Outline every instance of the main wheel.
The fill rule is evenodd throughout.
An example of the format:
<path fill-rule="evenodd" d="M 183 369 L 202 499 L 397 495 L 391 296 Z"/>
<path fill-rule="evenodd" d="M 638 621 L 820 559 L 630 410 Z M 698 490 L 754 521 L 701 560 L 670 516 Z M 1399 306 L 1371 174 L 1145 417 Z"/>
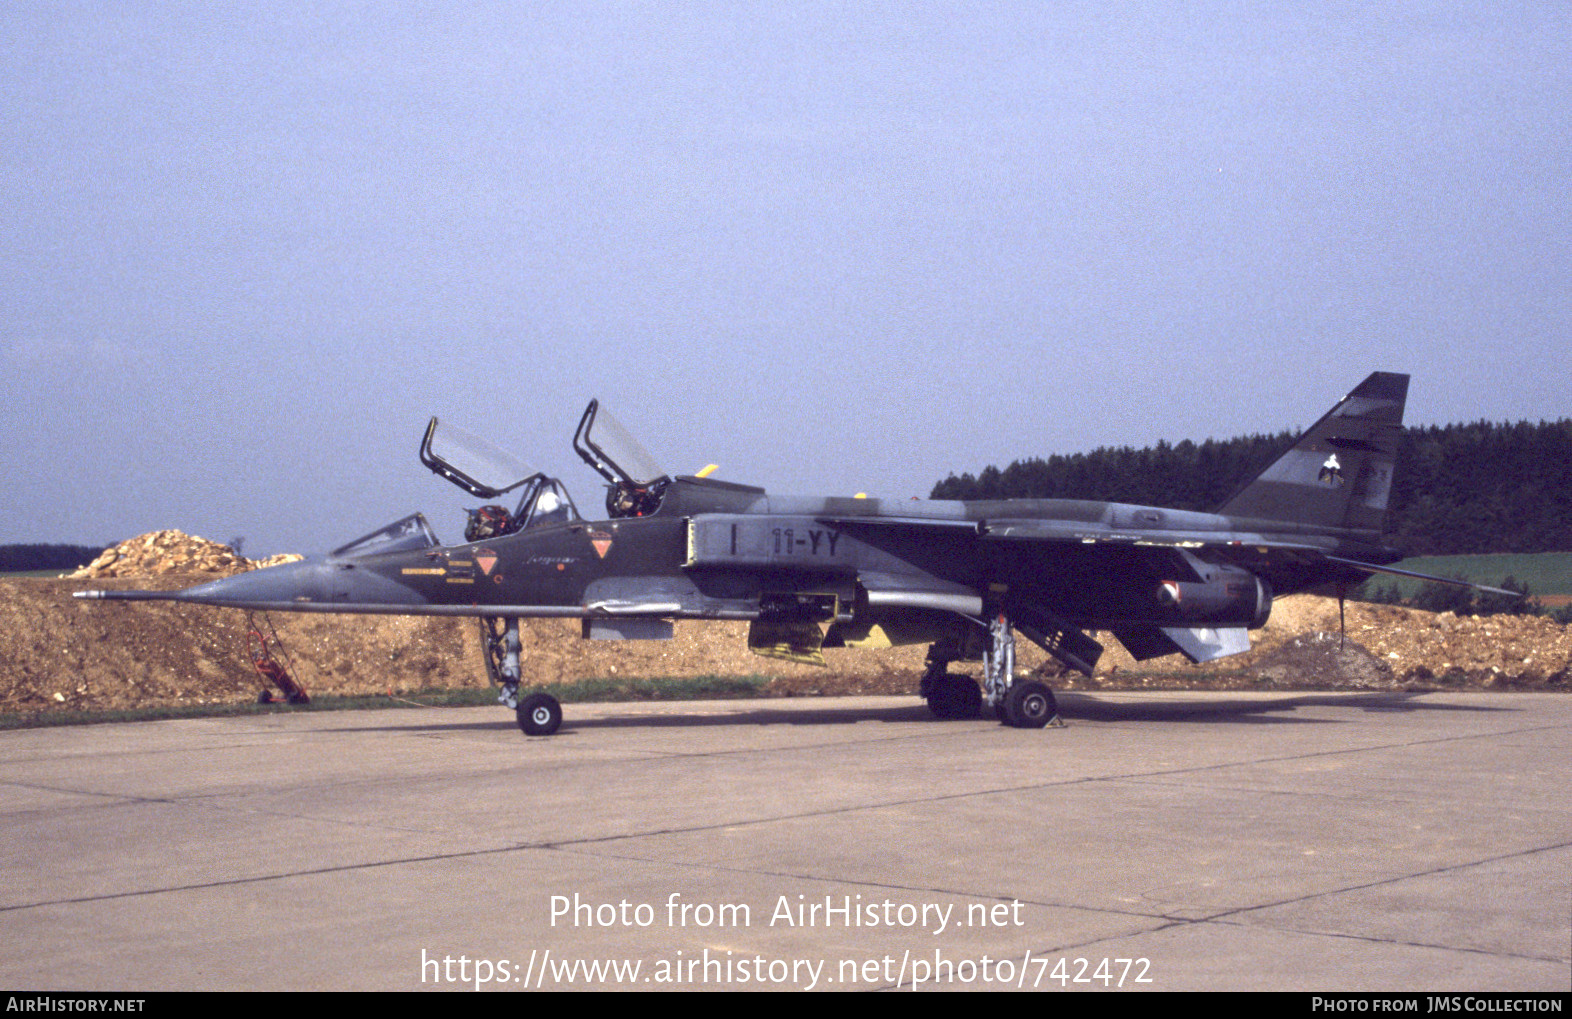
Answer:
<path fill-rule="evenodd" d="M 976 681 L 965 675 L 947 674 L 936 678 L 926 698 L 931 712 L 937 717 L 943 719 L 968 719 L 977 717 L 982 708 L 982 693 Z"/>
<path fill-rule="evenodd" d="M 562 719 L 562 709 L 557 699 L 547 693 L 534 693 L 524 698 L 517 707 L 518 724 L 526 735 L 535 736 L 543 736 L 550 735 L 559 729 Z"/>
<path fill-rule="evenodd" d="M 1006 695 L 1003 706 L 1005 724 L 1020 728 L 1042 728 L 1057 714 L 1054 692 L 1045 684 L 1034 680 L 1025 680 L 1013 683 Z"/>

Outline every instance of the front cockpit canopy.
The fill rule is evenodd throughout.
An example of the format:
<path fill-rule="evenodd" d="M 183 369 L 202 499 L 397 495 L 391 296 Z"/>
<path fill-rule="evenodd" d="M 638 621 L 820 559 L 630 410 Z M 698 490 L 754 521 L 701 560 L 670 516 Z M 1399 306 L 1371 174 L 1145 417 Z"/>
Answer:
<path fill-rule="evenodd" d="M 421 463 L 474 496 L 490 499 L 496 498 L 538 476 L 540 472 L 483 438 L 452 425 L 439 426 L 439 419 L 432 416 L 425 433 L 420 452 Z"/>
<path fill-rule="evenodd" d="M 487 505 L 470 511 L 465 533 L 466 541 L 472 542 L 534 527 L 571 522 L 581 518 L 562 483 L 539 472 L 483 438 L 451 425 L 441 426 L 435 416 L 428 425 L 419 454 L 422 464 L 474 496 L 492 500 L 510 491 L 522 488 L 521 497 L 511 514 L 503 505 Z"/>
<path fill-rule="evenodd" d="M 344 558 L 376 554 L 411 551 L 439 546 L 439 542 L 423 514 L 415 513 L 360 537 L 333 550 L 330 555 L 335 558 Z"/>

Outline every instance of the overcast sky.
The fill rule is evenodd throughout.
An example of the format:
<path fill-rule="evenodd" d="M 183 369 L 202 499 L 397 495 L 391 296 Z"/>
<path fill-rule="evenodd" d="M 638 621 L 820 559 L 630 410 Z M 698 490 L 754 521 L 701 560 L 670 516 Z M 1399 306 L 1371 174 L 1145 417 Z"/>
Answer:
<path fill-rule="evenodd" d="M 448 418 L 564 478 L 583 510 L 599 511 L 599 481 L 568 448 L 583 405 L 598 396 L 674 474 L 720 462 L 719 477 L 790 493 L 924 495 L 943 476 L 1025 457 L 1305 427 L 1373 369 L 1412 372 L 1409 423 L 1562 418 L 1570 413 L 1572 9 L 1560 3 L 879 3 L 30 3 L 0 6 L 0 421 L 5 428 L 0 542 L 104 543 L 171 526 L 221 541 L 244 534 L 247 554 L 322 551 L 419 508 L 447 541 L 459 540 L 467 497 L 419 467 L 415 453 L 428 416 Z"/>

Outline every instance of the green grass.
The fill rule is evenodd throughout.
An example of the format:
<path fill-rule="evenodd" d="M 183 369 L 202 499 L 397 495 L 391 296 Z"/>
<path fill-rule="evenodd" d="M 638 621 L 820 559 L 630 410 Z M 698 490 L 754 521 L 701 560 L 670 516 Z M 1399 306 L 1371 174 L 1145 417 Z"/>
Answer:
<path fill-rule="evenodd" d="M 1446 577 L 1460 576 L 1472 582 L 1495 586 L 1509 576 L 1528 586 L 1531 595 L 1572 595 L 1572 552 L 1531 554 L 1504 554 L 1416 557 L 1393 564 L 1397 568 Z M 1412 597 L 1425 582 L 1390 576 L 1379 575 L 1366 583 L 1367 587 L 1396 585 L 1404 598 Z"/>
<path fill-rule="evenodd" d="M 91 711 L 76 710 L 0 713 L 0 730 L 100 723 L 311 712 L 403 708 L 487 706 L 497 704 L 498 688 L 456 688 L 423 691 L 401 695 L 317 696 L 306 705 L 239 703 L 164 706 L 136 709 Z M 671 678 L 593 678 L 574 682 L 527 688 L 529 692 L 546 691 L 563 703 L 631 701 L 670 701 L 753 698 L 761 696 L 770 678 L 759 675 L 737 676 L 707 676 Z"/>

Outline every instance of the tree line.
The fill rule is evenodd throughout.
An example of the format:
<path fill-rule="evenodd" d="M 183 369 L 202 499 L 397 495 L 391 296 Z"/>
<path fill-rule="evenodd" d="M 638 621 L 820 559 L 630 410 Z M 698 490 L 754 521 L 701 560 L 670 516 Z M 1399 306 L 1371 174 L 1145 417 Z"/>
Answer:
<path fill-rule="evenodd" d="M 73 570 L 94 560 L 108 546 L 91 546 L 64 544 L 9 544 L 0 546 L 0 572 L 12 572 L 54 570 Z"/>
<path fill-rule="evenodd" d="M 1572 550 L 1572 418 L 1553 422 L 1469 423 L 1407 429 L 1401 437 L 1388 517 L 1388 541 L 1408 556 L 1483 553 L 1529 553 Z M 1293 445 L 1298 433 L 1284 432 L 1220 440 L 1161 442 L 1151 448 L 1102 447 L 1090 452 L 1015 461 L 1002 469 L 989 465 L 976 474 L 951 475 L 932 488 L 933 499 L 1059 498 L 1118 502 L 1211 512 Z"/>

